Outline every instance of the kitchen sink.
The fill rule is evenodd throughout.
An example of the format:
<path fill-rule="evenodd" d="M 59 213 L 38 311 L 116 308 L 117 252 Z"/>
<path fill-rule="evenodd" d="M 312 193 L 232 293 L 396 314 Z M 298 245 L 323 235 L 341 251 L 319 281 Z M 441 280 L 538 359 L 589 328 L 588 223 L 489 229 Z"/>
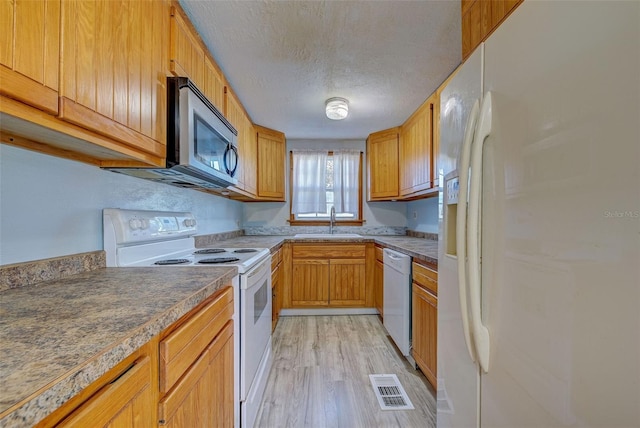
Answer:
<path fill-rule="evenodd" d="M 329 234 L 327 233 L 310 233 L 306 234 L 297 234 L 293 237 L 297 239 L 303 238 L 310 239 L 336 239 L 357 238 L 362 238 L 362 236 L 358 234 L 346 233 Z"/>

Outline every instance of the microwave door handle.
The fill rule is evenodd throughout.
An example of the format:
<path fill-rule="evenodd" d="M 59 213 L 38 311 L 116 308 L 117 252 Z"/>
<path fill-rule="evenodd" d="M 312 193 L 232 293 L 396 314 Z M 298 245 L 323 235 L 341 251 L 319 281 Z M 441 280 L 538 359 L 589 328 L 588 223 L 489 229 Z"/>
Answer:
<path fill-rule="evenodd" d="M 226 172 L 233 178 L 237 170 L 238 162 L 238 152 L 236 147 L 232 144 L 228 144 L 226 149 L 224 153 L 223 160 Z"/>

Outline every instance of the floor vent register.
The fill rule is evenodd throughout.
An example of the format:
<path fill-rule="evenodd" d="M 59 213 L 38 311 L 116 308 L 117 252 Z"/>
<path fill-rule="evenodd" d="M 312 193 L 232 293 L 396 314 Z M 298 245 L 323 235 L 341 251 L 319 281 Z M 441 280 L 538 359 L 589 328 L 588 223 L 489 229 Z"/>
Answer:
<path fill-rule="evenodd" d="M 370 373 L 369 377 L 380 406 L 382 410 L 410 410 L 415 409 L 400 382 L 396 374 L 379 374 L 371 375 Z"/>

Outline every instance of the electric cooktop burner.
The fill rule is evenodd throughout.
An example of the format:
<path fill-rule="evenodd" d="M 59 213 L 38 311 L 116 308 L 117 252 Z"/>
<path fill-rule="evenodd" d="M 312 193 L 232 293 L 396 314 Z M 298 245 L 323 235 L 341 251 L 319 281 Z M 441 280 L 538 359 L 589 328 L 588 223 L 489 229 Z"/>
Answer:
<path fill-rule="evenodd" d="M 209 249 L 205 249 L 199 250 L 194 252 L 194 254 L 213 254 L 226 252 L 226 250 L 224 249 L 216 248 L 213 248 Z"/>
<path fill-rule="evenodd" d="M 253 249 L 239 249 L 232 252 L 237 253 L 251 253 L 256 252 L 259 250 Z"/>
<path fill-rule="evenodd" d="M 218 264 L 235 262 L 241 260 L 238 258 L 231 257 L 227 257 L 225 258 L 212 258 L 200 260 L 199 259 L 198 263 L 205 264 Z"/>
<path fill-rule="evenodd" d="M 154 263 L 156 265 L 173 265 L 180 264 L 189 263 L 189 259 L 168 259 L 164 260 L 161 260 Z"/>

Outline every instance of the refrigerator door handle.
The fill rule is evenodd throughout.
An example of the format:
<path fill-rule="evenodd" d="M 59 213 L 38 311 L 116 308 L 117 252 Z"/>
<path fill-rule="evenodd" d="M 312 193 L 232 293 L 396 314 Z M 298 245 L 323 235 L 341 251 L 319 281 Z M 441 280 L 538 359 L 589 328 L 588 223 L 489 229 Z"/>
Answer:
<path fill-rule="evenodd" d="M 482 190 L 482 178 L 483 146 L 486 139 L 491 134 L 492 124 L 492 92 L 487 92 L 484 96 L 482 103 L 474 140 L 472 145 L 471 162 L 471 174 L 469 198 L 468 243 L 469 282 L 471 322 L 476 354 L 483 372 L 488 372 L 489 367 L 490 345 L 489 330 L 482 324 L 481 313 L 481 295 L 480 236 L 481 230 L 480 217 Z"/>
<path fill-rule="evenodd" d="M 467 217 L 468 195 L 468 186 L 470 162 L 472 144 L 475 133 L 476 125 L 479 113 L 479 100 L 475 100 L 466 124 L 461 154 L 459 173 L 459 193 L 456 226 L 456 238 L 458 277 L 459 295 L 459 301 L 465 342 L 472 361 L 475 362 L 476 358 L 471 340 L 467 301 Z"/>

